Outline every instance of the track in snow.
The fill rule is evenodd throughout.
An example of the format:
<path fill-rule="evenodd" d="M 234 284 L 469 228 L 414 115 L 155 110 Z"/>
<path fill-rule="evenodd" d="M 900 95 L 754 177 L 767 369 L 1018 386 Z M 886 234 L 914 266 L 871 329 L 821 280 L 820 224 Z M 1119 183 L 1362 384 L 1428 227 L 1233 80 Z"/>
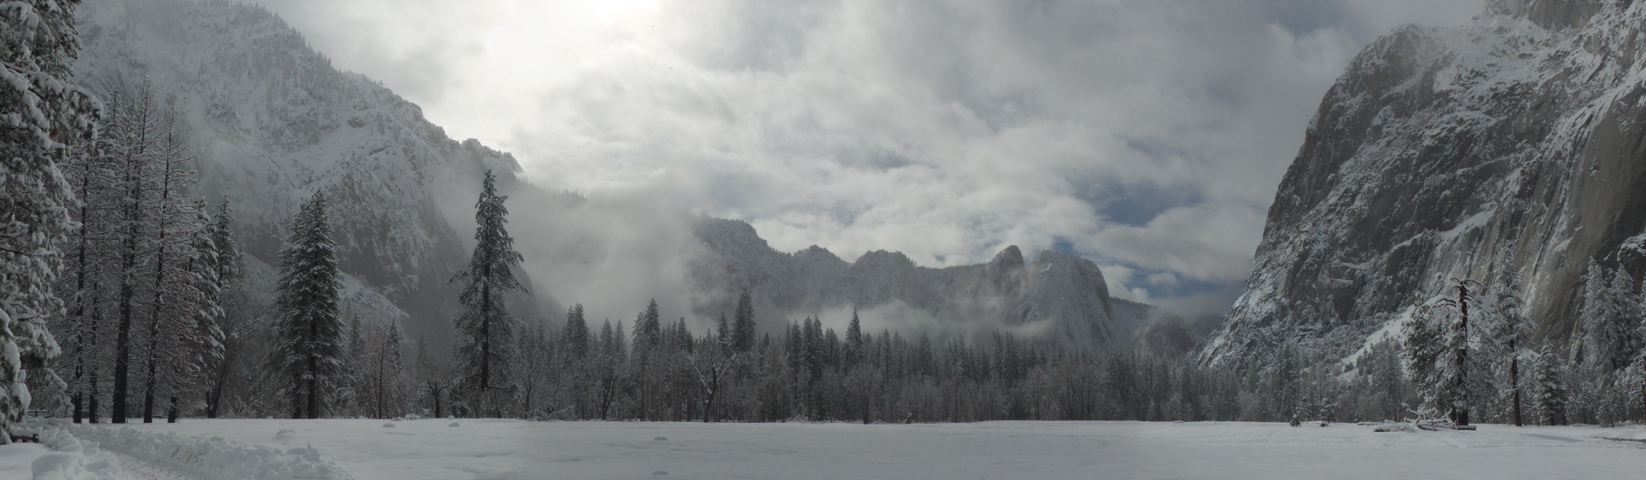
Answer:
<path fill-rule="evenodd" d="M 127 478 L 134 480 L 200 480 L 195 477 L 188 475 L 166 466 L 144 461 L 130 455 L 109 451 L 115 462 Z"/>

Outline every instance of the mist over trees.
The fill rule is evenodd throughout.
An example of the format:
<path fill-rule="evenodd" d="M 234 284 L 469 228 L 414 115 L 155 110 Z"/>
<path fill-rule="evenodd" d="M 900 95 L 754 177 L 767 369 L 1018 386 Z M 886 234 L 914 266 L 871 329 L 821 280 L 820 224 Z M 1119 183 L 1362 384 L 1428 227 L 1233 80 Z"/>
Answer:
<path fill-rule="evenodd" d="M 1625 270 L 1590 262 L 1576 330 L 1568 339 L 1540 335 L 1523 313 L 1518 264 L 1496 257 L 1487 279 L 1461 279 L 1400 314 L 1404 329 L 1349 355 L 1324 349 L 1304 332 L 1274 332 L 1273 348 L 1231 364 L 1206 365 L 1195 358 L 1139 350 L 1096 352 L 1000 332 L 975 342 L 865 329 L 855 311 L 839 332 L 819 318 L 757 318 L 753 291 L 739 291 L 735 307 L 706 322 L 662 309 L 656 301 L 634 307 L 635 318 L 589 319 L 580 303 L 555 315 L 516 317 L 505 308 L 504 293 L 525 290 L 514 271 L 523 260 L 506 228 L 508 209 L 488 171 L 476 207 L 475 247 L 467 267 L 455 273 L 454 348 L 435 350 L 425 336 L 408 340 L 396 318 L 349 306 L 333 240 L 326 191 L 318 188 L 290 221 L 276 266 L 248 260 L 237 237 L 233 205 L 199 197 L 186 127 L 168 100 L 141 83 L 114 85 L 101 103 L 66 80 L 75 47 L 71 12 L 36 1 L 13 3 L 37 22 L 7 16 L 0 55 L 13 82 L 0 82 L 0 107 L 10 123 L 0 140 L 6 177 L 0 187 L 0 317 L 0 428 L 31 410 L 91 422 L 190 417 L 332 417 L 475 416 L 570 420 L 938 422 L 997 420 L 1266 420 L 1375 421 L 1409 419 L 1548 424 L 1613 424 L 1646 416 L 1646 311 L 1637 280 Z"/>

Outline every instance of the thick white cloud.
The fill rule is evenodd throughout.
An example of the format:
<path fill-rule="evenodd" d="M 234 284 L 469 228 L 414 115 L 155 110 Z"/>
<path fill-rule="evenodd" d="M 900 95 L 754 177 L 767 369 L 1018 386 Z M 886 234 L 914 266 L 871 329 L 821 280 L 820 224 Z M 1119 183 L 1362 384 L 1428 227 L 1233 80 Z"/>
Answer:
<path fill-rule="evenodd" d="M 1362 45 L 1399 23 L 1459 24 L 1481 9 L 1480 0 L 1021 1 L 840 1 L 680 0 L 577 2 L 510 0 L 264 0 L 342 67 L 375 77 L 424 107 L 429 118 L 459 137 L 473 137 L 516 154 L 534 180 L 551 188 L 624 196 L 669 182 L 670 199 L 697 198 L 690 211 L 747 219 L 779 250 L 819 244 L 849 259 L 871 249 L 900 250 L 926 266 L 983 262 L 1006 245 L 1077 252 L 1105 266 L 1117 293 L 1210 313 L 1226 307 L 1247 272 L 1273 192 L 1325 90 Z"/>

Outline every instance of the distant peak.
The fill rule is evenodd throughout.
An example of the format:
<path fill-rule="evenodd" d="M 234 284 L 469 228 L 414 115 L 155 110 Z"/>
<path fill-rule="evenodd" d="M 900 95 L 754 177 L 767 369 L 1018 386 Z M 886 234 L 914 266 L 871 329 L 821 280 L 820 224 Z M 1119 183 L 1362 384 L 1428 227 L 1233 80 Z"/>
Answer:
<path fill-rule="evenodd" d="M 1490 15 L 1507 15 L 1526 19 L 1542 27 L 1553 30 L 1583 26 L 1604 8 L 1605 0 L 1487 0 L 1486 13 Z"/>
<path fill-rule="evenodd" d="M 991 260 L 990 265 L 999 267 L 1012 268 L 1022 267 L 1025 263 L 1023 255 L 1020 249 L 1015 244 L 1007 247 L 1000 252 Z"/>
<path fill-rule="evenodd" d="M 795 253 L 795 257 L 805 259 L 820 259 L 842 261 L 830 251 L 817 245 L 811 245 L 805 249 Z"/>
<path fill-rule="evenodd" d="M 900 265 L 913 266 L 913 262 L 907 256 L 900 252 L 889 252 L 885 250 L 874 250 L 864 254 L 853 264 L 863 266 L 892 265 Z"/>

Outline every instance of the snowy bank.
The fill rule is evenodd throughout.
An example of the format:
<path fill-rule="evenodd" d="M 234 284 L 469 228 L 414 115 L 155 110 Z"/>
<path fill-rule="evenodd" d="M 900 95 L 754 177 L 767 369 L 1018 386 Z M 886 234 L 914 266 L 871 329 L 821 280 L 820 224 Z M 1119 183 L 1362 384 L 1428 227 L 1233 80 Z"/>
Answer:
<path fill-rule="evenodd" d="M 285 449 L 230 441 L 219 436 L 212 437 L 180 435 L 169 432 L 146 432 L 124 427 L 70 424 L 59 420 L 45 424 L 41 430 L 41 442 L 55 451 L 35 461 L 35 478 L 83 479 L 119 478 L 118 468 L 112 466 L 108 456 L 99 454 L 98 449 L 123 455 L 201 478 L 276 480 L 353 480 L 350 475 L 320 456 L 317 450 L 308 446 Z M 42 461 L 49 468 L 61 468 L 65 473 L 55 476 L 41 476 Z"/>

